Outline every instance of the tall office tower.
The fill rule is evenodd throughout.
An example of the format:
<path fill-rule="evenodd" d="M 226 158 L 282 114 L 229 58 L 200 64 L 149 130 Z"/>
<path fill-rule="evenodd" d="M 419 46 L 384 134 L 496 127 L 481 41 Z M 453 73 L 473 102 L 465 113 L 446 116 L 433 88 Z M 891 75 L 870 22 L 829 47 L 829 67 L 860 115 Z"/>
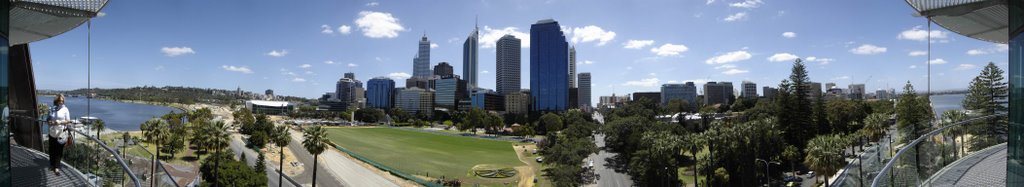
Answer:
<path fill-rule="evenodd" d="M 698 106 L 697 105 L 697 88 L 693 82 L 686 82 L 683 87 L 683 96 L 682 96 L 689 104 L 690 110 L 692 111 L 696 111 Z"/>
<path fill-rule="evenodd" d="M 478 87 L 478 42 L 479 28 L 475 26 L 474 30 L 468 36 L 464 43 L 463 54 L 463 72 L 462 77 L 466 80 L 468 84 L 468 88 L 472 90 Z"/>
<path fill-rule="evenodd" d="M 391 109 L 394 105 L 395 83 L 392 79 L 385 77 L 378 77 L 370 79 L 367 83 L 367 88 L 366 92 L 367 102 L 367 106 L 380 109 Z"/>
<path fill-rule="evenodd" d="M 812 98 L 823 97 L 822 84 L 818 82 L 807 82 L 807 92 L 808 97 L 814 99 Z"/>
<path fill-rule="evenodd" d="M 357 89 L 356 80 L 347 78 L 342 78 L 337 81 L 336 88 L 336 92 L 337 97 L 342 105 L 343 108 L 347 108 L 353 104 L 356 100 L 356 93 Z"/>
<path fill-rule="evenodd" d="M 748 81 L 743 81 L 742 84 L 742 88 L 741 93 L 742 97 L 749 99 L 755 99 L 758 97 L 757 92 L 757 88 L 756 83 L 755 83 Z"/>
<path fill-rule="evenodd" d="M 722 104 L 726 105 L 730 105 L 735 99 L 733 91 L 733 87 L 731 82 L 707 82 L 704 86 L 704 103 L 707 105 Z"/>
<path fill-rule="evenodd" d="M 568 64 L 569 68 L 569 72 L 568 76 L 569 82 L 569 87 L 571 88 L 575 88 L 577 87 L 576 82 L 576 52 L 575 47 L 574 45 L 570 47 L 569 52 L 569 60 Z"/>
<path fill-rule="evenodd" d="M 346 73 L 345 72 L 343 77 L 346 78 L 355 80 L 356 79 L 354 73 L 350 72 Z"/>
<path fill-rule="evenodd" d="M 657 101 L 662 105 L 666 105 L 669 101 L 674 100 L 681 100 L 686 101 L 690 106 L 696 103 L 690 103 L 689 100 L 684 99 L 684 95 L 685 85 L 683 84 L 663 84 L 661 87 L 661 98 Z"/>
<path fill-rule="evenodd" d="M 419 78 L 425 80 L 431 78 L 430 61 L 430 42 L 426 36 L 424 35 L 419 42 L 418 47 L 418 52 L 414 59 L 414 63 L 413 78 Z"/>
<path fill-rule="evenodd" d="M 865 99 L 865 92 L 866 94 L 865 88 L 865 84 L 851 84 L 847 87 L 849 87 L 849 98 L 855 100 L 861 100 Z"/>
<path fill-rule="evenodd" d="M 551 18 L 539 21 L 532 25 L 530 31 L 531 35 L 530 42 L 530 66 L 531 112 L 535 112 L 550 111 L 555 112 L 567 110 L 569 92 L 568 77 L 568 44 L 559 24 Z"/>
<path fill-rule="evenodd" d="M 504 95 L 521 91 L 520 90 L 520 81 L 521 73 L 520 69 L 521 65 L 521 40 L 511 35 L 506 34 L 497 41 L 496 46 L 496 90 L 500 95 Z"/>
<path fill-rule="evenodd" d="M 765 98 L 769 98 L 770 99 L 774 98 L 777 93 L 778 93 L 778 89 L 766 86 L 764 86 L 762 92 L 764 93 L 762 93 Z"/>
<path fill-rule="evenodd" d="M 461 79 L 457 76 L 453 76 L 451 77 L 444 78 L 435 81 L 435 91 L 434 106 L 439 107 L 446 108 L 452 110 L 457 110 L 458 103 L 460 100 L 464 100 L 469 97 L 468 95 L 468 91 L 466 87 L 466 81 Z"/>
<path fill-rule="evenodd" d="M 446 62 L 440 62 L 440 63 L 434 66 L 433 71 L 435 76 L 439 76 L 441 78 L 446 78 L 454 76 L 453 71 L 453 67 L 449 64 Z"/>
<path fill-rule="evenodd" d="M 582 72 L 577 74 L 578 78 L 578 101 L 580 108 L 584 109 L 588 109 L 592 107 L 591 102 L 591 73 L 587 72 Z"/>

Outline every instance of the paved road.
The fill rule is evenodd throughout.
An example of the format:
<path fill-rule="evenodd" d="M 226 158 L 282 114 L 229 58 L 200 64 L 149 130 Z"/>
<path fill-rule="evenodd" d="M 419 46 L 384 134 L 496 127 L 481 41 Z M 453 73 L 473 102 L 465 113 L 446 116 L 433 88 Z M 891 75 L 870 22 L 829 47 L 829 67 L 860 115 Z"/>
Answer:
<path fill-rule="evenodd" d="M 318 171 L 319 176 L 325 170 L 336 176 L 343 176 L 340 178 L 335 178 L 340 180 L 339 184 L 344 184 L 344 186 L 359 186 L 357 187 L 368 186 L 385 187 L 389 186 L 398 187 L 398 185 L 359 164 L 357 160 L 353 160 L 343 155 L 337 150 L 330 147 L 320 155 L 320 165 L 322 170 Z M 293 150 L 300 150 L 294 152 L 302 152 L 297 154 L 302 154 L 309 155 L 299 143 L 304 139 L 300 132 L 292 130 L 291 133 L 293 141 L 289 146 Z M 306 166 L 311 166 L 311 163 Z M 320 178 L 318 175 L 318 182 Z"/>
<path fill-rule="evenodd" d="M 612 187 L 631 186 L 632 183 L 628 175 L 621 173 L 617 173 L 612 169 L 605 166 L 606 162 L 605 159 L 612 157 L 614 153 L 605 152 L 603 150 L 596 154 L 591 154 L 586 160 L 594 160 L 594 171 L 600 176 L 596 184 L 587 185 L 587 186 L 606 187 Z M 595 142 L 598 147 L 603 147 L 605 143 L 604 140 L 604 136 L 600 134 L 594 136 Z"/>
<path fill-rule="evenodd" d="M 249 165 L 255 165 L 259 155 L 253 150 L 245 147 L 245 143 L 244 142 L 239 134 L 234 134 L 232 140 L 230 147 L 238 157 L 244 150 Z M 317 182 L 317 186 L 344 186 L 343 184 L 336 180 L 336 178 L 322 169 L 320 169 L 317 174 L 318 175 Z M 275 169 L 279 166 L 271 164 L 272 162 L 266 160 L 267 167 L 266 171 L 268 178 L 268 186 L 277 186 L 279 174 Z M 305 176 L 305 181 L 295 178 L 301 185 L 306 186 L 311 185 L 312 160 L 310 157 L 309 161 L 310 163 L 305 165 L 308 171 L 308 173 L 304 171 L 300 176 Z M 299 161 L 305 163 L 301 158 L 299 151 L 296 151 L 295 155 L 300 158 Z M 292 186 L 290 182 L 285 182 L 283 186 Z M 302 153 L 309 154 L 303 149 Z M 294 140 L 291 144 L 295 144 Z"/>

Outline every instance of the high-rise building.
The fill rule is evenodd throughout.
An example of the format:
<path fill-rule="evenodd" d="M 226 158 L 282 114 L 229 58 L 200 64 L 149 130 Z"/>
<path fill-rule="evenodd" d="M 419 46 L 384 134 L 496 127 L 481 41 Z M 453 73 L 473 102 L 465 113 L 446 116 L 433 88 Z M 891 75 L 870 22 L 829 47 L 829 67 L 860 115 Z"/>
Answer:
<path fill-rule="evenodd" d="M 414 59 L 414 68 L 412 77 L 417 78 L 425 80 L 431 78 L 430 61 L 430 46 L 431 44 L 427 37 L 424 35 L 419 42 L 418 47 L 418 52 Z"/>
<path fill-rule="evenodd" d="M 644 100 L 645 99 L 650 101 L 656 103 L 660 102 L 661 98 L 662 97 L 660 92 L 634 92 L 632 95 L 633 100 L 636 101 Z"/>
<path fill-rule="evenodd" d="M 435 81 L 435 94 L 434 103 L 436 107 L 440 107 L 449 109 L 453 110 L 457 110 L 459 100 L 464 100 L 468 98 L 468 94 L 465 80 L 462 80 L 457 76 L 450 77 L 441 79 Z"/>
<path fill-rule="evenodd" d="M 385 77 L 377 77 L 370 79 L 367 83 L 367 89 L 366 93 L 367 101 L 367 106 L 380 109 L 391 109 L 394 105 L 395 87 L 395 83 L 392 79 Z"/>
<path fill-rule="evenodd" d="M 889 100 L 890 98 L 889 94 L 886 90 L 882 89 L 877 89 L 875 93 L 875 98 L 879 100 Z"/>
<path fill-rule="evenodd" d="M 828 82 L 830 83 L 826 83 L 824 88 L 826 91 L 830 89 L 836 88 L 836 83 L 832 82 Z"/>
<path fill-rule="evenodd" d="M 506 34 L 497 41 L 496 46 L 496 90 L 499 94 L 504 95 L 521 91 L 520 90 L 521 64 L 521 40 L 511 35 Z"/>
<path fill-rule="evenodd" d="M 420 88 L 401 88 L 397 89 L 397 94 L 395 100 L 395 107 L 399 108 L 406 112 L 410 114 L 425 114 L 429 115 L 433 109 L 433 92 L 434 91 Z"/>
<path fill-rule="evenodd" d="M 478 42 L 479 28 L 475 27 L 473 31 L 468 36 L 464 43 L 463 54 L 463 72 L 462 77 L 466 80 L 468 84 L 468 88 L 473 89 L 478 87 Z"/>
<path fill-rule="evenodd" d="M 822 88 L 822 84 L 819 82 L 807 82 L 807 93 L 808 97 L 813 99 L 818 97 L 822 97 L 822 92 L 823 94 Z"/>
<path fill-rule="evenodd" d="M 353 72 L 346 72 L 348 73 L 344 73 L 343 77 L 346 78 L 356 80 L 355 75 Z"/>
<path fill-rule="evenodd" d="M 742 88 L 741 93 L 742 97 L 749 99 L 755 99 L 758 97 L 757 92 L 757 84 L 749 81 L 743 81 L 742 84 Z"/>
<path fill-rule="evenodd" d="M 686 102 L 691 105 L 695 104 L 684 98 L 684 94 L 685 86 L 684 84 L 663 84 L 661 87 L 661 97 L 658 102 L 662 105 L 666 105 L 669 101 L 674 100 L 682 100 Z"/>
<path fill-rule="evenodd" d="M 356 94 L 358 86 L 356 85 L 357 80 L 346 78 L 342 78 L 337 81 L 336 88 L 336 92 L 337 98 L 343 108 L 347 108 L 354 105 L 352 104 L 357 101 Z"/>
<path fill-rule="evenodd" d="M 770 99 L 776 97 L 774 96 L 778 94 L 778 89 L 766 86 L 764 86 L 762 91 L 765 98 L 769 98 Z"/>
<path fill-rule="evenodd" d="M 707 105 L 722 104 L 727 105 L 731 105 L 735 98 L 733 87 L 731 82 L 707 82 L 704 86 L 704 104 Z"/>
<path fill-rule="evenodd" d="M 578 98 L 579 100 L 578 93 L 579 89 L 577 88 L 569 88 L 569 97 L 568 95 L 569 100 L 568 109 L 576 109 L 579 107 L 579 103 Z"/>
<path fill-rule="evenodd" d="M 578 78 L 578 101 L 580 108 L 584 109 L 588 109 L 592 107 L 591 103 L 591 73 L 587 72 L 582 72 L 577 74 Z"/>
<path fill-rule="evenodd" d="M 568 83 L 570 88 L 575 88 L 577 87 L 576 82 L 576 52 L 574 44 L 573 46 L 570 46 L 569 53 L 569 60 L 568 64 L 569 68 L 569 72 L 568 77 L 569 81 Z"/>
<path fill-rule="evenodd" d="M 568 61 L 568 44 L 559 24 L 551 18 L 539 21 L 532 25 L 530 31 L 531 35 L 530 42 L 530 66 L 531 112 L 550 111 L 563 111 L 567 109 L 569 92 L 568 77 L 569 72 Z"/>
<path fill-rule="evenodd" d="M 412 77 L 407 79 L 406 80 L 406 88 L 410 88 L 415 87 L 423 89 L 430 89 L 429 84 L 429 79 L 425 79 L 417 77 Z"/>
<path fill-rule="evenodd" d="M 471 103 L 474 109 L 475 108 L 483 109 L 487 111 L 502 111 L 505 109 L 504 102 L 504 97 L 490 90 L 486 89 L 475 89 L 471 95 Z"/>
<path fill-rule="evenodd" d="M 529 94 L 524 92 L 515 92 L 513 93 L 507 94 L 504 96 L 505 106 L 505 112 L 509 113 L 518 114 L 526 114 L 529 110 Z"/>
<path fill-rule="evenodd" d="M 851 84 L 847 87 L 849 87 L 849 98 L 855 100 L 863 100 L 866 92 L 865 91 L 865 84 Z"/>
<path fill-rule="evenodd" d="M 445 62 L 441 62 L 439 63 L 433 67 L 433 75 L 438 76 L 441 78 L 445 78 L 450 77 L 454 75 L 453 70 L 453 68 L 449 63 Z"/>

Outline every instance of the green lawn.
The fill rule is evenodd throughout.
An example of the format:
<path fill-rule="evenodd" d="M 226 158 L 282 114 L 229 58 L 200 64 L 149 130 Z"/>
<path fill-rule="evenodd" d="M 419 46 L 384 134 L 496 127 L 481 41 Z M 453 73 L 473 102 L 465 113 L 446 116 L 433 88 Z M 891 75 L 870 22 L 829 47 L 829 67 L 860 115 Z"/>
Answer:
<path fill-rule="evenodd" d="M 342 147 L 373 160 L 413 175 L 428 175 L 433 178 L 443 175 L 448 178 L 458 178 L 464 181 L 463 185 L 470 186 L 477 184 L 488 186 L 514 185 L 519 177 L 513 177 L 501 180 L 497 179 L 487 179 L 476 177 L 471 174 L 471 168 L 479 164 L 486 164 L 507 167 L 524 166 L 525 164 L 519 161 L 512 147 L 514 142 L 481 139 L 468 137 L 440 135 L 423 132 L 388 128 L 327 128 L 328 138 L 336 144 Z"/>

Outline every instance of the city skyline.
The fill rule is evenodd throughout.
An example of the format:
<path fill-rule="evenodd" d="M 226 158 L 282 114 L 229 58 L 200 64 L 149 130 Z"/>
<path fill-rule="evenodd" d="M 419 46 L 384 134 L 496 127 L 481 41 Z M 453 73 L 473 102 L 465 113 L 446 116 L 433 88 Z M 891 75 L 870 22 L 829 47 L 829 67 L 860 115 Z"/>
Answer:
<path fill-rule="evenodd" d="M 834 82 L 843 89 L 852 84 L 864 84 L 868 93 L 881 88 L 900 88 L 909 79 L 919 91 L 925 89 L 925 19 L 906 16 L 913 11 L 901 2 L 765 2 L 755 1 L 649 2 L 625 5 L 613 2 L 558 1 L 540 2 L 470 2 L 450 6 L 419 2 L 365 1 L 334 2 L 324 5 L 252 3 L 251 8 L 237 7 L 228 2 L 182 3 L 152 2 L 125 2 L 109 5 L 101 17 L 94 19 L 92 35 L 93 87 L 107 88 L 145 86 L 186 86 L 257 91 L 272 89 L 278 94 L 315 98 L 333 89 L 333 84 L 346 72 L 355 72 L 365 81 L 372 77 L 387 76 L 401 82 L 413 74 L 410 58 L 414 57 L 420 37 L 425 34 L 432 42 L 430 67 L 443 61 L 451 63 L 458 73 L 462 68 L 462 45 L 468 32 L 473 31 L 478 17 L 480 30 L 478 80 L 481 88 L 495 89 L 495 41 L 507 33 L 523 40 L 523 50 L 529 51 L 529 25 L 539 20 L 551 18 L 562 24 L 567 40 L 578 49 L 577 72 L 593 72 L 592 103 L 606 95 L 658 90 L 662 84 L 692 81 L 700 85 L 708 81 L 740 83 L 744 80 L 775 88 L 788 74 L 794 57 L 805 58 L 812 82 Z M 990 61 L 1006 69 L 1006 47 L 964 37 L 933 25 L 932 90 L 963 89 L 980 68 Z M 32 44 L 39 89 L 73 89 L 85 87 L 85 26 L 59 36 Z M 523 61 L 521 87 L 529 90 L 529 61 Z M 256 13 L 268 6 L 286 14 L 265 15 Z M 580 11 L 561 12 L 553 7 L 576 6 Z M 237 32 L 204 32 L 205 28 Z M 530 52 L 522 52 L 523 59 L 529 59 Z M 795 9 L 799 6 L 822 7 Z M 870 8 L 872 15 L 862 14 Z M 203 23 L 188 20 L 205 19 Z M 136 11 L 153 12 L 140 15 Z M 695 29 L 686 25 L 702 25 Z"/>

